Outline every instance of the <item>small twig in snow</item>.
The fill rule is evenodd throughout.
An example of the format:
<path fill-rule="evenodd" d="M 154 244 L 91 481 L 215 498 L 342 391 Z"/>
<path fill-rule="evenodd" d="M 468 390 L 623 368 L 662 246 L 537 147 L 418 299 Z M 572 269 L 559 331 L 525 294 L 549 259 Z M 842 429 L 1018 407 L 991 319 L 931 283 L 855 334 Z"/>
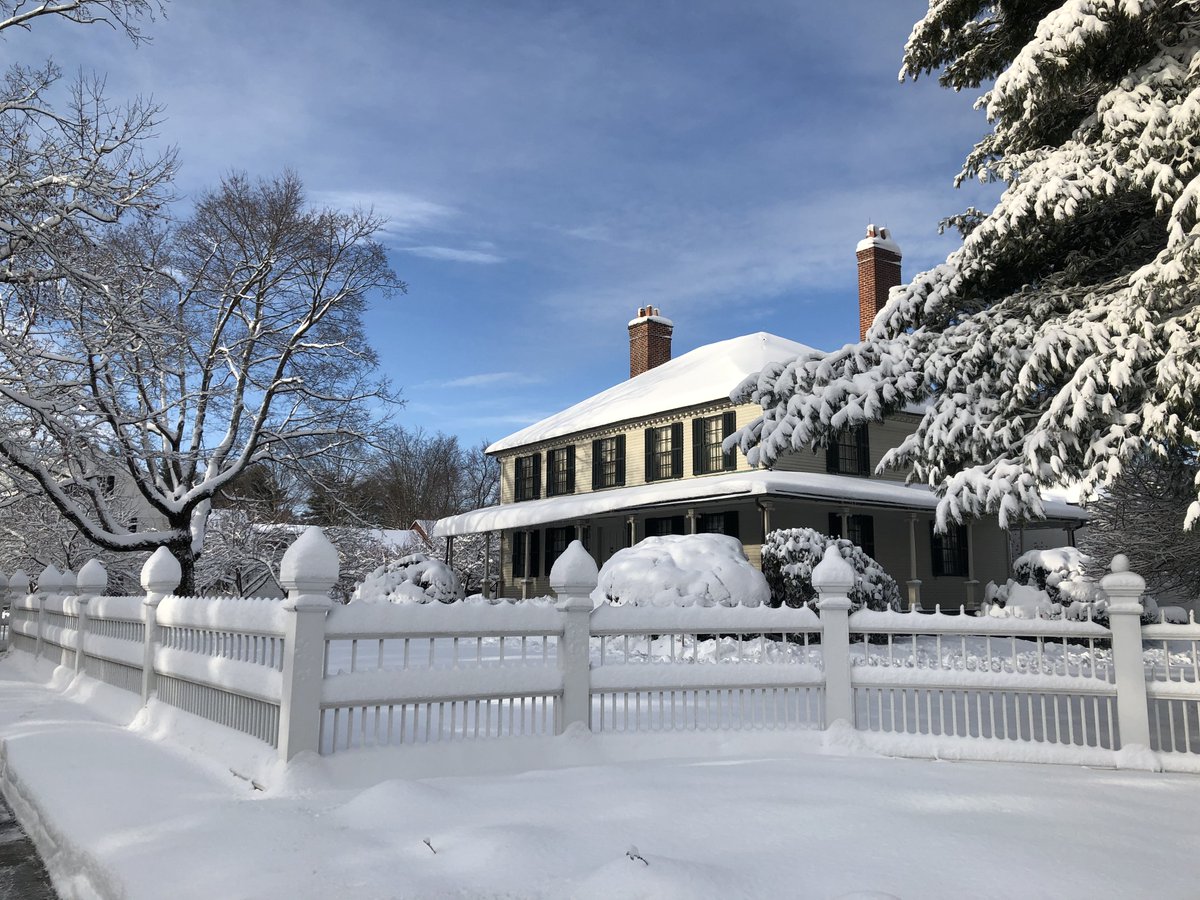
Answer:
<path fill-rule="evenodd" d="M 429 847 L 429 848 L 434 855 L 437 855 L 437 851 L 433 846 L 429 838 L 424 838 L 423 841 L 424 844 Z"/>
<path fill-rule="evenodd" d="M 631 845 L 625 855 L 632 860 L 640 861 L 647 866 L 649 865 L 648 861 L 641 855 L 636 846 Z"/>

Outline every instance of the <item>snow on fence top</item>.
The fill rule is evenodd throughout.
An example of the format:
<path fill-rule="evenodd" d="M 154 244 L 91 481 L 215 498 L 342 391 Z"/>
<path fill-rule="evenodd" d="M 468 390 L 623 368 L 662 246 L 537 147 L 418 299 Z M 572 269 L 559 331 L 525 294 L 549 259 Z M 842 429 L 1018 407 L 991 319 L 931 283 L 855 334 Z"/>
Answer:
<path fill-rule="evenodd" d="M 980 617 L 965 615 L 948 615 L 940 613 L 861 610 L 851 614 L 849 620 L 851 632 L 886 634 L 943 634 L 1046 636 L 1108 637 L 1111 633 L 1109 629 L 1095 622 L 1060 619 L 1032 619 Z"/>
<path fill-rule="evenodd" d="M 596 608 L 591 617 L 591 635 L 604 635 L 643 633 L 664 634 L 725 633 L 785 633 L 822 630 L 820 619 L 811 609 L 784 607 L 676 607 L 614 606 L 605 604 Z"/>
<path fill-rule="evenodd" d="M 563 629 L 563 615 L 550 603 L 525 602 L 517 604 L 438 603 L 428 604 L 351 604 L 332 608 L 325 622 L 325 636 L 330 639 L 350 639 L 401 637 L 559 635 Z"/>
<path fill-rule="evenodd" d="M 222 631 L 280 635 L 284 631 L 286 614 L 281 600 L 232 597 L 185 597 L 170 594 L 160 602 L 157 614 L 157 623 L 164 626 L 188 627 Z"/>

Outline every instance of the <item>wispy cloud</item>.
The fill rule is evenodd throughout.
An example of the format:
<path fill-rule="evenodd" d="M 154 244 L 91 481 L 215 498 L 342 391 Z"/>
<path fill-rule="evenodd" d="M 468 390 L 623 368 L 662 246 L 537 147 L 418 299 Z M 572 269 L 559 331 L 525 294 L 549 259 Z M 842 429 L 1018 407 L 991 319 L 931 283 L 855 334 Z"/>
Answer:
<path fill-rule="evenodd" d="M 477 264 L 498 264 L 506 261 L 504 257 L 487 251 L 439 246 L 413 246 L 399 248 L 404 252 L 430 259 Z"/>
<path fill-rule="evenodd" d="M 507 371 L 482 373 L 462 377 L 439 383 L 435 386 L 447 388 L 458 388 L 503 385 L 507 386 L 526 385 L 542 382 L 542 378 L 519 372 Z"/>
<path fill-rule="evenodd" d="M 381 231 L 385 238 L 399 239 L 430 228 L 443 227 L 458 215 L 457 210 L 450 206 L 405 192 L 386 191 L 326 190 L 312 192 L 312 199 L 316 204 L 346 209 L 353 208 L 369 209 L 386 221 Z"/>

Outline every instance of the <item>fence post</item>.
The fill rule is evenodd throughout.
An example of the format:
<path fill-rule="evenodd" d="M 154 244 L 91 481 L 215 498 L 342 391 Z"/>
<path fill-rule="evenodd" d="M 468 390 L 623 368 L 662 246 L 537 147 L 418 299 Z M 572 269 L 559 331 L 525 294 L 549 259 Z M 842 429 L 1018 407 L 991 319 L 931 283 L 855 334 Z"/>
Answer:
<path fill-rule="evenodd" d="M 598 571 L 595 561 L 579 541 L 574 539 L 553 564 L 549 577 L 550 586 L 558 598 L 557 607 L 564 615 L 564 635 L 557 657 L 563 683 L 563 695 L 561 705 L 555 719 L 556 733 L 560 734 L 575 723 L 590 729 L 590 621 L 593 605 L 590 595 L 597 585 Z"/>
<path fill-rule="evenodd" d="M 1142 604 L 1140 599 L 1145 589 L 1145 579 L 1129 570 L 1129 559 L 1123 554 L 1118 554 L 1112 560 L 1111 573 L 1101 578 L 1101 586 L 1110 599 L 1107 609 L 1112 637 L 1112 652 L 1117 694 L 1117 714 L 1121 748 L 1137 745 L 1150 748 L 1148 707 L 1141 627 Z"/>
<path fill-rule="evenodd" d="M 10 577 L 8 583 L 8 598 L 5 606 L 10 612 L 8 631 L 8 644 L 12 646 L 12 614 L 11 609 L 16 599 L 27 597 L 29 593 L 29 578 L 23 570 L 17 569 Z"/>
<path fill-rule="evenodd" d="M 280 583 L 289 593 L 282 607 L 288 612 L 284 640 L 278 747 L 279 757 L 286 762 L 305 751 L 320 752 L 321 695 L 324 676 L 325 617 L 332 605 L 329 593 L 339 577 L 340 566 L 337 550 L 316 526 L 307 529 L 285 552 L 280 566 Z"/>
<path fill-rule="evenodd" d="M 45 605 L 47 597 L 58 589 L 59 574 L 54 566 L 51 564 L 46 566 L 37 579 L 35 598 L 37 602 L 37 622 L 34 658 L 41 658 L 43 644 L 43 636 L 45 628 Z"/>
<path fill-rule="evenodd" d="M 817 605 L 822 625 L 822 649 L 825 679 L 825 727 L 829 728 L 835 721 L 842 720 L 854 728 L 854 712 L 849 653 L 849 612 L 852 605 L 847 593 L 853 588 L 855 579 L 853 568 L 842 557 L 836 545 L 832 544 L 826 548 L 823 558 L 812 571 L 812 583 L 819 596 Z"/>
<path fill-rule="evenodd" d="M 181 581 L 181 567 L 165 546 L 160 546 L 145 563 L 141 571 L 140 582 L 146 593 L 143 603 L 144 643 L 141 698 L 144 706 L 156 690 L 155 652 L 158 642 L 157 609 L 163 598 L 176 589 Z"/>
<path fill-rule="evenodd" d="M 101 596 L 106 589 L 108 576 L 105 567 L 93 558 L 81 568 L 77 580 L 78 597 L 77 598 L 78 610 L 76 644 L 75 671 L 81 673 L 85 672 L 85 647 L 88 622 L 88 604 L 91 598 Z"/>

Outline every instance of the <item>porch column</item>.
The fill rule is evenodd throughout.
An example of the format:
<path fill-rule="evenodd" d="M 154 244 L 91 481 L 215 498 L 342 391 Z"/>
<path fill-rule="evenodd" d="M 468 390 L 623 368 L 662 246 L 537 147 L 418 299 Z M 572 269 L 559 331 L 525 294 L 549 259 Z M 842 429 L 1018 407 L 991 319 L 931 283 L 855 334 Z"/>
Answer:
<path fill-rule="evenodd" d="M 907 583 L 909 606 L 911 611 L 918 611 L 921 607 L 921 581 L 918 577 L 916 536 L 917 514 L 914 512 L 909 515 L 908 521 L 909 525 L 910 577 Z"/>
<path fill-rule="evenodd" d="M 693 535 L 697 533 L 697 515 L 694 509 L 688 509 L 685 514 L 686 524 L 686 534 Z"/>
<path fill-rule="evenodd" d="M 840 519 L 841 537 L 843 539 L 849 540 L 849 521 L 850 512 L 847 507 L 843 507 L 839 512 Z"/>
<path fill-rule="evenodd" d="M 759 500 L 756 504 L 760 507 L 763 541 L 765 543 L 767 534 L 771 531 L 772 524 L 771 521 L 771 515 L 774 505 L 773 501 L 769 500 Z"/>
<path fill-rule="evenodd" d="M 1069 547 L 1076 547 L 1075 532 L 1075 527 L 1067 527 L 1066 531 L 1067 539 L 1067 543 Z"/>
<path fill-rule="evenodd" d="M 532 535 L 532 531 L 527 528 L 524 532 L 524 546 L 523 550 L 524 556 L 524 575 L 522 579 L 522 599 L 528 599 L 530 594 L 531 549 Z"/>
<path fill-rule="evenodd" d="M 447 537 L 446 544 L 446 557 L 445 561 L 446 565 L 452 567 L 453 565 L 453 553 L 454 537 L 452 535 Z"/>
<path fill-rule="evenodd" d="M 485 536 L 484 573 L 481 588 L 481 592 L 484 597 L 490 598 L 490 594 L 489 587 L 491 578 L 490 567 L 490 552 L 492 532 L 488 531 Z"/>
<path fill-rule="evenodd" d="M 975 568 L 973 522 L 968 521 L 966 530 L 967 550 L 967 578 L 966 585 L 967 609 L 974 610 L 976 603 L 976 589 L 978 582 L 975 576 Z"/>
<path fill-rule="evenodd" d="M 636 519 L 635 515 L 629 515 L 627 519 L 630 547 L 634 546 L 637 542 Z"/>

